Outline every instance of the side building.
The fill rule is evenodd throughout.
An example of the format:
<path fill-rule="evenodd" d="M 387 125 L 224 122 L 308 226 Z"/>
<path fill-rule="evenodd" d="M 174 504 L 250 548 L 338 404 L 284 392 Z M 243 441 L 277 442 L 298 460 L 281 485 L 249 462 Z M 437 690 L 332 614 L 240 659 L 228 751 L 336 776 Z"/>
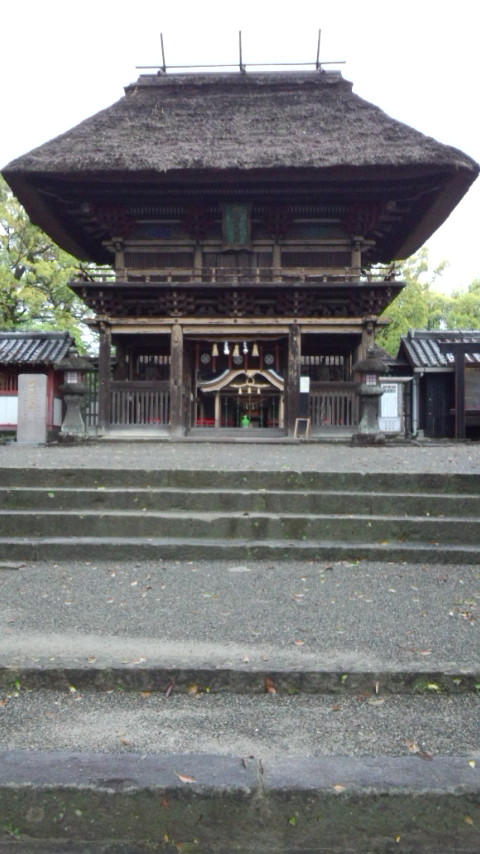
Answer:
<path fill-rule="evenodd" d="M 141 429 L 178 436 L 213 428 L 234 431 L 246 424 L 265 435 L 292 434 L 301 409 L 300 385 L 308 390 L 313 432 L 352 431 L 357 423 L 356 379 L 351 369 L 373 343 L 379 317 L 401 289 L 392 263 L 415 252 L 453 210 L 479 172 L 471 158 L 394 120 L 353 93 L 352 86 L 337 72 L 318 70 L 313 72 L 146 74 L 127 88 L 121 101 L 5 167 L 3 175 L 33 220 L 67 251 L 98 266 L 70 285 L 92 310 L 91 326 L 100 333 L 99 376 L 99 432 Z"/>
<path fill-rule="evenodd" d="M 0 433 L 8 433 L 16 431 L 18 424 L 18 392 L 19 376 L 23 374 L 44 374 L 46 378 L 46 430 L 48 435 L 53 436 L 61 429 L 63 410 L 61 386 L 65 381 L 65 372 L 60 366 L 65 358 L 69 356 L 75 345 L 75 341 L 67 331 L 50 331 L 36 330 L 20 332 L 0 330 Z"/>

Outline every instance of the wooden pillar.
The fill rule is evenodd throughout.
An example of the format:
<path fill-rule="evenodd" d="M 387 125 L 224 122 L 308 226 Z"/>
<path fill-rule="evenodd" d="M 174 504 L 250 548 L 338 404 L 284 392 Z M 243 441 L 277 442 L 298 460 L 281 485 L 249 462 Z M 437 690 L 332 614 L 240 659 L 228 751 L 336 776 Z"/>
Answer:
<path fill-rule="evenodd" d="M 170 419 L 171 433 L 174 435 L 182 435 L 184 431 L 183 384 L 183 328 L 178 324 L 172 325 L 171 336 L 171 353 L 170 376 Z"/>
<path fill-rule="evenodd" d="M 108 429 L 110 425 L 110 387 L 111 365 L 111 329 L 103 324 L 100 329 L 99 355 L 98 372 L 98 427 L 101 432 Z"/>
<path fill-rule="evenodd" d="M 280 278 L 281 258 L 281 248 L 280 244 L 276 243 L 273 245 L 272 260 L 272 265 L 275 271 L 274 279 Z"/>
<path fill-rule="evenodd" d="M 362 325 L 362 335 L 360 344 L 357 350 L 355 361 L 360 361 L 366 358 L 369 350 L 374 347 L 376 321 L 374 317 L 364 318 Z"/>
<path fill-rule="evenodd" d="M 287 381 L 286 386 L 287 430 L 288 435 L 293 435 L 295 426 L 295 419 L 299 416 L 300 394 L 301 352 L 301 332 L 298 324 L 294 324 L 289 327 L 288 350 Z"/>
<path fill-rule="evenodd" d="M 215 428 L 219 428 L 221 425 L 221 402 L 220 393 L 218 390 L 215 394 L 215 410 L 214 414 L 215 420 Z"/>
<path fill-rule="evenodd" d="M 464 440 L 466 432 L 465 403 L 465 354 L 478 352 L 478 344 L 466 341 L 439 341 L 438 346 L 441 353 L 446 354 L 453 353 L 455 361 L 455 438 Z"/>
<path fill-rule="evenodd" d="M 196 243 L 194 250 L 194 281 L 201 281 L 202 277 L 203 255 L 202 246 Z"/>
<path fill-rule="evenodd" d="M 362 253 L 363 237 L 354 237 L 352 247 L 351 265 L 354 270 L 360 270 L 362 261 Z"/>
<path fill-rule="evenodd" d="M 465 352 L 457 351 L 455 354 L 455 438 L 460 439 L 465 439 L 466 431 L 465 406 Z"/>

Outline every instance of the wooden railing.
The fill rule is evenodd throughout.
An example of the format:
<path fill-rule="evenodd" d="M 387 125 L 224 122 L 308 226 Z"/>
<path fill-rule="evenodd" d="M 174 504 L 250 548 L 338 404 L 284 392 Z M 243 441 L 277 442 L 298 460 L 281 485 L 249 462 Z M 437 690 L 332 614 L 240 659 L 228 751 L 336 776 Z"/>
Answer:
<path fill-rule="evenodd" d="M 168 382 L 140 381 L 136 382 L 124 381 L 115 381 L 110 383 L 110 426 L 143 426 L 168 425 L 170 416 L 170 395 Z"/>
<path fill-rule="evenodd" d="M 358 387 L 357 383 L 346 383 L 332 382 L 328 383 L 312 382 L 310 388 L 310 416 L 312 420 L 312 427 L 324 429 L 341 427 L 348 428 L 355 428 L 358 423 L 358 397 L 356 391 Z"/>
<path fill-rule="evenodd" d="M 197 282 L 210 284 L 291 283 L 317 284 L 323 282 L 345 282 L 374 283 L 395 281 L 395 270 L 391 265 L 383 268 L 376 267 L 373 271 L 366 271 L 352 267 L 293 268 L 283 267 L 257 267 L 247 268 L 209 267 L 186 269 L 169 268 L 140 270 L 130 269 L 121 269 L 107 274 L 104 269 L 97 270 L 90 268 L 77 278 L 77 282 L 81 281 L 111 284 L 118 283 L 189 284 Z"/>

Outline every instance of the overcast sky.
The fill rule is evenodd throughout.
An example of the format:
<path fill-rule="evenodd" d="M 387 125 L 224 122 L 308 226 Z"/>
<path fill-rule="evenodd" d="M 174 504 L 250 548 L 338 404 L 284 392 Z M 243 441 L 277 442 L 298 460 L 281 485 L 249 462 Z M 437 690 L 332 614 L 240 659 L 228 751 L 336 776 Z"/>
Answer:
<path fill-rule="evenodd" d="M 161 65 L 160 35 L 163 31 L 167 65 L 238 62 L 238 31 L 242 30 L 243 62 L 315 62 L 318 32 L 321 28 L 321 60 L 343 60 L 345 64 L 337 66 L 354 85 L 354 92 L 382 108 L 388 114 L 447 144 L 456 146 L 480 162 L 480 143 L 478 34 L 480 21 L 479 0 L 361 0 L 323 2 L 268 0 L 179 0 L 167 4 L 164 0 L 40 0 L 4 1 L 1 7 L 0 71 L 2 80 L 0 150 L 0 166 L 75 125 L 122 97 L 124 86 L 138 77 L 137 65 Z M 465 287 L 480 275 L 479 244 L 480 178 L 428 245 L 433 266 L 445 258 L 451 265 L 442 278 L 444 288 Z"/>

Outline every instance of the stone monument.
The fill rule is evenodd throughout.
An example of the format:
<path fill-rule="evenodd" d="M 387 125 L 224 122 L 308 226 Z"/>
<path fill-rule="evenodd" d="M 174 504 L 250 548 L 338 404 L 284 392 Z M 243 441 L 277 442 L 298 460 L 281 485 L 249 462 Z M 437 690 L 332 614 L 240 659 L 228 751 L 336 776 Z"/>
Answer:
<path fill-rule="evenodd" d="M 46 444 L 47 424 L 47 376 L 43 374 L 20 374 L 18 378 L 18 408 L 17 431 L 17 444 Z"/>

